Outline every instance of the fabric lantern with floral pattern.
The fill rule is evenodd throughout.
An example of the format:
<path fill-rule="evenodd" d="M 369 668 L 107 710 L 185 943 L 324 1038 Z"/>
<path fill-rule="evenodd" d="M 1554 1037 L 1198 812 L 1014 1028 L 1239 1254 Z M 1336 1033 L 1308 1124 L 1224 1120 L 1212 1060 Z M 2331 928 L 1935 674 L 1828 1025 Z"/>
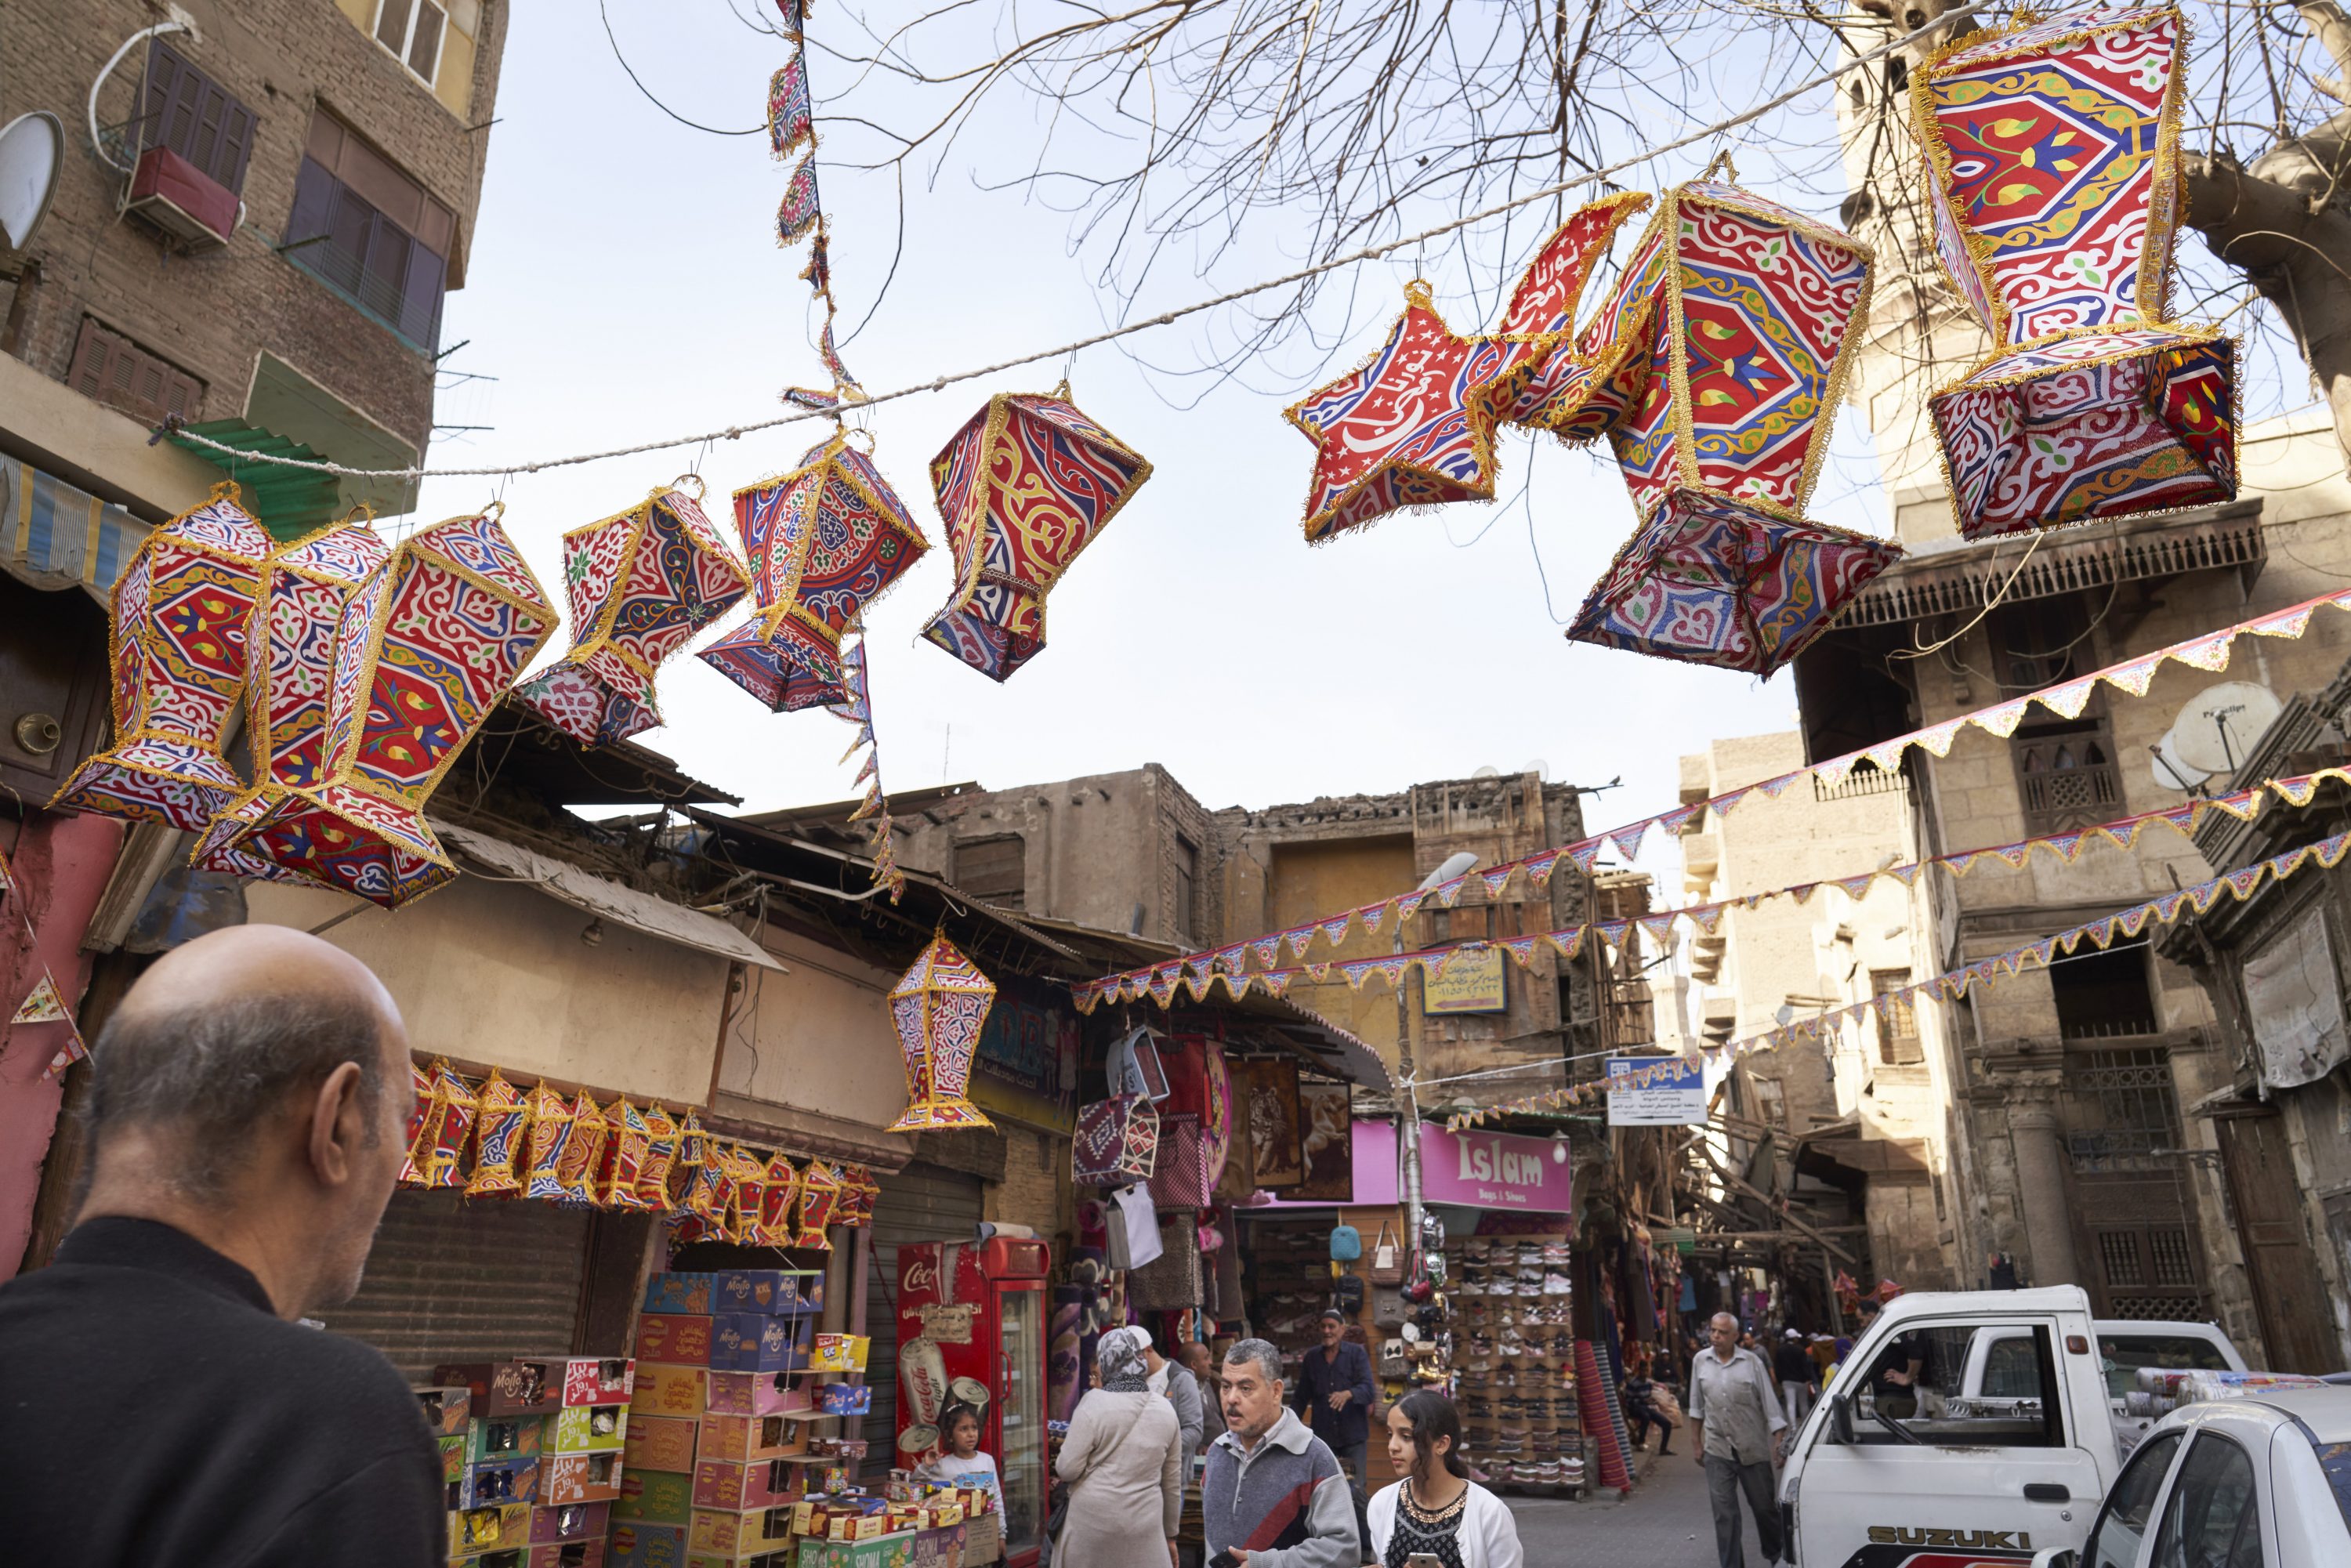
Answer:
<path fill-rule="evenodd" d="M 735 492 L 737 527 L 751 565 L 751 582 L 758 610 L 748 622 L 717 640 L 697 655 L 774 712 L 793 711 L 851 700 L 841 654 L 843 633 L 930 546 L 909 511 L 868 455 L 852 446 L 843 432 L 809 450 L 791 472 Z"/>
<path fill-rule="evenodd" d="M 971 418 L 932 462 L 932 480 L 939 510 L 946 522 L 956 570 L 956 594 L 922 631 L 925 637 L 993 680 L 1004 681 L 1046 645 L 1046 596 L 1079 554 L 1113 519 L 1152 474 L 1152 465 L 1076 408 L 1064 383 L 1051 394 L 998 394 Z"/>
<path fill-rule="evenodd" d="M 224 742 L 249 679 L 248 623 L 273 539 L 232 497 L 236 486 L 224 482 L 205 503 L 174 517 L 141 540 L 110 590 L 113 745 L 84 759 L 48 804 L 53 810 L 85 811 L 201 832 L 245 786 L 223 755 Z"/>
<path fill-rule="evenodd" d="M 1542 422 L 1571 440 L 1606 434 L 1642 521 L 1573 621 L 1568 637 L 1675 660 L 1767 674 L 1787 664 L 1825 630 L 1848 601 L 1902 554 L 1898 546 L 1802 517 L 1826 449 L 1825 428 L 1839 404 L 1856 338 L 1848 330 L 1868 305 L 1872 252 L 1850 236 L 1719 182 L 1700 179 L 1667 193 L 1610 298 L 1578 345 L 1595 371 L 1565 405 L 1544 409 Z"/>
<path fill-rule="evenodd" d="M 967 1098 L 977 1046 L 998 987 L 940 933 L 888 994 L 892 1019 L 899 1037 L 909 1086 L 910 1105 L 888 1130 L 893 1132 L 992 1127 L 990 1120 Z"/>
<path fill-rule="evenodd" d="M 1914 124 L 1926 154 L 1937 250 L 1964 304 L 1994 340 L 1991 350 L 1961 378 L 1928 399 L 1961 535 L 1970 538 L 2230 500 L 2237 494 L 2235 343 L 2217 328 L 2170 321 L 2168 308 L 2172 252 L 2184 203 L 2179 146 L 2186 21 L 2174 6 L 2085 10 L 1959 39 L 1910 75 Z"/>
<path fill-rule="evenodd" d="M 515 696 L 582 747 L 610 746 L 663 723 L 653 692 L 658 667 L 693 636 L 716 620 L 743 597 L 749 586 L 743 568 L 693 496 L 674 487 L 657 487 L 632 507 L 564 535 L 564 570 L 572 623 L 572 646 L 564 658 L 517 687 Z"/>
<path fill-rule="evenodd" d="M 308 882 L 309 878 L 236 842 L 272 799 L 267 785 L 299 788 L 319 783 L 328 726 L 337 630 L 349 598 L 388 559 L 390 549 L 367 521 L 345 519 L 276 547 L 263 564 L 255 611 L 248 623 L 248 648 L 253 663 L 246 695 L 246 736 L 255 758 L 256 786 L 240 795 L 208 823 L 190 856 L 191 866 L 257 880 Z"/>
<path fill-rule="evenodd" d="M 511 683 L 554 632 L 557 617 L 496 517 L 487 514 L 448 520 L 414 534 L 350 598 L 337 632 L 323 765 L 313 785 L 266 785 L 265 807 L 234 842 L 319 882 L 392 908 L 449 881 L 456 873 L 425 821 L 423 808 L 449 766 Z"/>

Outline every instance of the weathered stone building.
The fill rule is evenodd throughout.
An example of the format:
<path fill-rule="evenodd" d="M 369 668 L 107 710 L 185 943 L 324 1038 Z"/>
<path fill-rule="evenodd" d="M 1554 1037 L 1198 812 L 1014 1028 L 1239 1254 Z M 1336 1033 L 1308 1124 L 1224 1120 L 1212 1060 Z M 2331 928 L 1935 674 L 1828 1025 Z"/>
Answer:
<path fill-rule="evenodd" d="M 1578 791 L 1530 773 L 1431 782 L 1392 794 L 1351 796 L 1260 809 L 1205 810 L 1165 768 L 1154 764 L 1124 772 L 991 790 L 964 784 L 893 799 L 901 863 L 932 872 L 998 907 L 1203 949 L 1307 922 L 1409 891 L 1458 852 L 1489 867 L 1576 839 L 1583 831 Z M 1545 951 L 1525 970 L 1496 954 L 1501 978 L 1432 1000 L 1408 980 L 1418 1073 L 1426 1079 L 1525 1062 L 1530 1071 L 1445 1087 L 1430 1103 L 1489 1103 L 1557 1081 L 1561 1058 L 1652 1040 L 1645 1007 L 1600 1005 L 1606 959 L 1595 944 L 1573 966 Z M 1374 935 L 1356 925 L 1341 944 L 1318 943 L 1315 960 L 1508 938 L 1579 923 L 1590 903 L 1583 881 L 1564 870 L 1539 891 L 1520 876 L 1491 900 L 1474 883 L 1451 911 L 1428 905 L 1401 933 L 1390 923 Z M 1398 998 L 1376 982 L 1355 991 L 1336 977 L 1320 984 L 1301 978 L 1288 996 L 1377 1049 L 1392 1068 L 1398 1064 Z M 1578 1076 L 1597 1076 L 1597 1063 L 1583 1062 Z"/>
<path fill-rule="evenodd" d="M 245 501 L 278 538 L 292 538 L 367 500 L 387 514 L 410 510 L 415 489 L 241 463 L 168 434 L 172 420 L 238 451 L 320 456 L 360 467 L 407 467 L 424 458 L 432 432 L 442 300 L 463 281 L 490 138 L 506 20 L 502 0 L 82 0 L 8 8 L 0 43 L 7 115 L 53 116 L 62 151 L 47 209 L 14 250 L 0 235 L 0 841 L 19 866 L 22 906 L 38 938 L 9 946 L 0 982 L 20 997 L 46 969 L 73 1000 L 127 983 L 128 969 L 104 973 L 149 888 L 186 852 L 174 832 L 50 812 L 42 804 L 109 734 L 107 591 L 149 528 L 197 505 L 225 477 L 243 481 Z M 61 1104 L 43 1051 L 14 1050 L 0 1034 L 0 1261 L 24 1254 L 40 1168 Z"/>
<path fill-rule="evenodd" d="M 1949 1083 L 1942 1077 L 1941 1017 L 1933 1009 L 1893 1005 L 1867 1025 L 1736 1057 L 1729 1110 L 1766 1130 L 1786 1165 L 1772 1166 L 1791 1199 L 1821 1226 L 1862 1228 L 1873 1272 L 1913 1289 L 1953 1288 L 1968 1276 L 1956 1254 L 1947 1194 Z M 1920 977 L 1921 888 L 1880 877 L 1859 900 L 1832 886 L 1727 911 L 1712 934 L 1694 937 L 1687 962 L 1703 1041 L 1711 1046 L 1760 1036 L 1797 1019 L 1899 990 Z M 1905 775 L 1867 772 L 1834 788 L 1810 780 L 1769 798 L 1752 794 L 1735 811 L 1696 819 L 1680 841 L 1687 899 L 1701 904 L 1914 862 L 1917 843 Z M 1680 759 L 1680 797 L 1691 804 L 1789 772 L 1803 764 L 1802 736 L 1792 732 L 1721 740 Z M 1734 1150 L 1758 1147 L 1759 1136 L 1726 1140 Z"/>
<path fill-rule="evenodd" d="M 1907 550 L 1796 664 L 1805 757 L 1834 757 L 2338 588 L 2351 568 L 2351 496 L 2323 409 L 2260 423 L 2241 431 L 2241 496 L 2231 504 L 2006 538 L 1959 539 L 1924 404 L 1978 350 L 1981 339 L 1943 277 L 1921 216 L 1907 113 L 1878 114 L 1884 95 L 1900 96 L 1916 57 L 1889 59 L 1882 81 L 1855 78 L 1839 99 L 1853 186 L 1842 216 L 1878 254 L 1878 280 L 1852 389 L 1876 438 L 1895 533 Z M 2079 1282 L 2105 1316 L 2217 1318 L 2243 1345 L 2261 1343 L 2241 1248 L 2223 1195 L 2211 1123 L 2181 1113 L 2231 1082 L 2225 1031 L 2200 988 L 2170 958 L 2142 940 L 2075 955 L 1945 1003 L 1935 1079 L 1949 1085 L 1948 1194 L 1961 1283 L 1978 1283 L 1989 1251 L 2013 1253 L 2032 1283 Z M 2189 786 L 2150 755 L 2193 698 L 2221 679 L 2250 680 L 2282 692 L 2322 685 L 2342 661 L 2351 628 L 2327 614 L 2301 641 L 2252 640 L 2223 676 L 2167 663 L 2137 699 L 2100 686 L 2072 719 L 2034 706 L 2006 738 L 1968 727 L 1940 760 L 1913 748 L 1902 769 L 1917 850 L 1929 856 L 2056 834 L 2184 802 Z M 2071 862 L 2037 851 L 2027 865 L 1920 879 L 1919 966 L 1931 974 L 2011 949 L 2210 874 L 2198 844 L 2153 828 L 2130 852 L 2094 841 Z M 1899 141 L 1892 156 L 1870 151 L 1880 135 Z"/>

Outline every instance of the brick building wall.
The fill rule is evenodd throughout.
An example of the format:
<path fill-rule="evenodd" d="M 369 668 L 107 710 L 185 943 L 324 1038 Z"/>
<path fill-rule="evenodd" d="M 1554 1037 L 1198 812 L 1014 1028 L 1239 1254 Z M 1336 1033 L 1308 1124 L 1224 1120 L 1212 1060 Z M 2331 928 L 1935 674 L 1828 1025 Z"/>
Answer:
<path fill-rule="evenodd" d="M 0 50 L 12 110 L 47 109 L 66 122 L 68 149 L 57 193 L 28 255 L 38 263 L 37 282 L 20 274 L 5 304 L 16 321 L 14 353 L 49 377 L 66 376 L 86 314 L 203 382 L 193 421 L 242 417 L 261 350 L 272 353 L 423 455 L 433 421 L 434 362 L 276 250 L 285 231 L 315 107 L 328 109 L 457 215 L 449 286 L 461 284 L 487 153 L 506 17 L 500 0 L 480 4 L 462 119 L 330 0 L 184 0 L 201 41 L 179 34 L 164 40 L 253 111 L 257 122 L 243 183 L 244 220 L 225 248 L 188 256 L 137 219 L 117 218 L 125 179 L 90 152 L 84 105 L 101 67 L 126 38 L 167 18 L 163 8 L 136 0 L 77 0 L 72 4 L 10 7 Z M 132 48 L 99 94 L 100 126 L 116 127 L 138 115 L 149 44 Z"/>

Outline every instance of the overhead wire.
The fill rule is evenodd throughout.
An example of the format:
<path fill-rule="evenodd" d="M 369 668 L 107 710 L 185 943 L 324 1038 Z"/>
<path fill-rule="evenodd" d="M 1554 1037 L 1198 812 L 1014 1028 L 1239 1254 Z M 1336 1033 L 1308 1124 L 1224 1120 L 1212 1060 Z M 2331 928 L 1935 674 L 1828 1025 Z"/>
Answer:
<path fill-rule="evenodd" d="M 1619 162 L 1404 235 L 1073 340 L 862 397 L 867 406 L 893 402 L 1081 351 L 1308 280 L 1317 276 L 1421 247 L 1428 241 L 1581 187 L 1606 183 L 1614 176 L 1763 118 L 1829 83 L 1991 6 L 1996 0 L 1970 0 L 1920 26 L 1802 81 L 1750 108 Z M 512 465 L 464 467 L 360 468 L 324 460 L 238 452 L 170 420 L 172 434 L 184 442 L 274 465 L 361 478 L 489 477 L 527 474 L 723 440 L 833 415 L 831 410 L 793 409 L 778 415 L 705 432 Z M 631 80 L 667 115 L 696 129 L 729 135 L 758 133 L 764 126 L 743 131 L 721 131 L 685 120 L 653 98 L 631 70 Z"/>

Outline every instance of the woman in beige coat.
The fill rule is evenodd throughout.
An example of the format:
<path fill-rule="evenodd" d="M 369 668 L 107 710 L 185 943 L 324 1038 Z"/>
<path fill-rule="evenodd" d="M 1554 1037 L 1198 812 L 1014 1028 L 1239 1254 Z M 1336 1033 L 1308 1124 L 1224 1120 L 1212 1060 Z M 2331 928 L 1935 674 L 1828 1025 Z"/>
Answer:
<path fill-rule="evenodd" d="M 1071 1489 L 1066 1521 L 1051 1557 L 1074 1568 L 1157 1568 L 1173 1563 L 1183 1501 L 1182 1446 L 1176 1415 L 1169 1400 L 1148 1390 L 1142 1330 L 1125 1327 L 1103 1334 L 1096 1352 L 1102 1385 L 1081 1399 L 1055 1466 L 1057 1474 Z"/>

